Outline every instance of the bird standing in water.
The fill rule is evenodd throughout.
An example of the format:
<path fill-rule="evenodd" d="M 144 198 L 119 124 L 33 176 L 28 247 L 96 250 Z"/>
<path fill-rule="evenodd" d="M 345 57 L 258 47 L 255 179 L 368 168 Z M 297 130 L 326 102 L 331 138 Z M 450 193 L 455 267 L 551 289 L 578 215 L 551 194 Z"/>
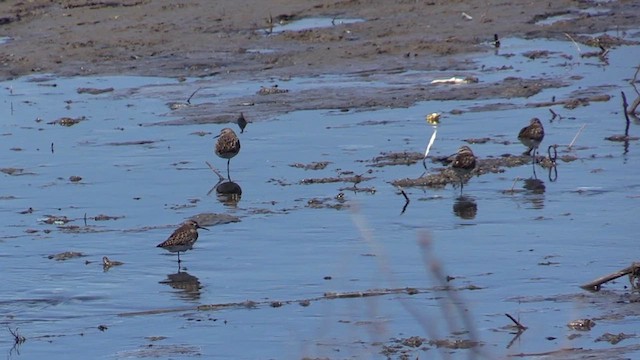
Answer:
<path fill-rule="evenodd" d="M 198 238 L 198 234 L 197 230 L 200 229 L 209 230 L 209 229 L 202 227 L 194 220 L 188 220 L 172 233 L 167 240 L 166 240 L 156 246 L 169 251 L 170 252 L 178 252 L 178 266 L 180 266 L 180 252 L 184 252 L 191 249 Z"/>
<path fill-rule="evenodd" d="M 462 194 L 463 185 L 470 173 L 475 169 L 476 165 L 476 158 L 473 152 L 469 146 L 464 145 L 458 149 L 456 154 L 452 155 L 453 159 L 451 163 L 451 167 L 460 181 L 461 192 Z"/>
<path fill-rule="evenodd" d="M 238 154 L 240 150 L 240 142 L 237 136 L 233 130 L 229 128 L 225 128 L 221 130 L 219 135 L 215 137 L 217 141 L 215 145 L 215 154 L 221 158 L 228 160 L 227 164 L 227 168 L 228 180 L 231 181 L 229 167 L 231 157 L 232 158 Z"/>
<path fill-rule="evenodd" d="M 532 118 L 529 125 L 521 129 L 517 138 L 529 149 L 522 154 L 527 155 L 532 155 L 535 159 L 535 156 L 537 149 L 543 140 L 544 136 L 544 130 L 543 126 L 541 122 L 538 118 Z"/>

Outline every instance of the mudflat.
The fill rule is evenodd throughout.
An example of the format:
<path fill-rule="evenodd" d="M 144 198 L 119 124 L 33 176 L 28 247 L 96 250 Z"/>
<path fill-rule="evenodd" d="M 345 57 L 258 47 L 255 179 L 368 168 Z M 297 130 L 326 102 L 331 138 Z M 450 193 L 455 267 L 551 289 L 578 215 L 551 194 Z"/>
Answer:
<path fill-rule="evenodd" d="M 109 74 L 128 74 L 178 77 L 211 76 L 251 77 L 258 73 L 262 76 L 289 76 L 374 70 L 446 69 L 458 65 L 454 56 L 467 53 L 492 51 L 494 37 L 540 37 L 563 38 L 637 26 L 640 4 L 630 1 L 607 2 L 604 12 L 584 11 L 598 8 L 602 2 L 560 0 L 549 2 L 524 0 L 506 1 L 417 1 L 352 0 L 332 1 L 244 0 L 211 2 L 202 0 L 182 1 L 121 0 L 109 1 L 66 0 L 54 2 L 38 0 L 18 2 L 0 2 L 0 35 L 10 38 L 0 48 L 0 77 L 4 79 L 38 72 L 66 75 Z M 296 31 L 269 33 L 273 26 L 298 19 L 320 17 L 334 18 L 334 26 Z M 571 15 L 570 20 L 541 25 L 535 22 L 557 15 Z M 355 23 L 342 23 L 340 19 L 362 19 Z"/>
<path fill-rule="evenodd" d="M 285 0 L 185 1 L 116 0 L 112 1 L 34 1 L 0 2 L 0 36 L 5 38 L 0 47 L 0 78 L 4 80 L 35 73 L 48 73 L 57 76 L 100 75 L 136 75 L 184 78 L 202 77 L 219 81 L 238 79 L 281 79 L 328 74 L 365 76 L 429 70 L 474 70 L 468 54 L 496 51 L 495 37 L 554 38 L 593 44 L 597 33 L 634 28 L 640 15 L 640 4 L 630 1 L 576 1 L 563 0 L 547 2 L 525 0 L 505 1 L 422 1 L 346 0 L 291 1 Z M 287 94 L 282 102 L 264 104 L 258 96 L 241 100 L 254 107 L 253 120 L 289 111 L 322 108 L 366 108 L 407 106 L 424 99 L 457 99 L 529 96 L 542 89 L 559 85 L 553 81 L 535 82 L 525 79 L 509 79 L 497 84 L 478 83 L 471 92 L 464 89 L 426 89 L 420 85 L 387 87 L 383 90 L 351 88 L 341 90 L 339 94 L 329 90 L 312 93 Z M 237 109 L 219 103 L 213 118 L 209 106 L 192 107 L 182 113 L 186 122 L 225 122 L 237 118 Z M 331 26 L 291 31 L 277 31 L 282 24 L 309 18 L 327 18 Z"/>

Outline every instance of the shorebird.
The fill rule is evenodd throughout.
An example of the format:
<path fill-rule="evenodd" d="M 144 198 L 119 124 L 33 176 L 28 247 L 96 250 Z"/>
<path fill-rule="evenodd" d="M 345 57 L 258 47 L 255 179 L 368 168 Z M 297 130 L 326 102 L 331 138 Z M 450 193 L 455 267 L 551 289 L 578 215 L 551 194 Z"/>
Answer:
<path fill-rule="evenodd" d="M 237 155 L 240 150 L 240 142 L 237 136 L 233 130 L 229 128 L 225 128 L 221 130 L 220 134 L 216 136 L 217 140 L 215 147 L 215 154 L 220 157 L 228 160 L 227 165 L 227 170 L 228 178 L 230 181 L 230 174 L 229 169 L 230 159 Z"/>
<path fill-rule="evenodd" d="M 456 154 L 452 155 L 453 159 L 451 167 L 460 181 L 461 189 L 462 193 L 463 183 L 476 166 L 476 158 L 469 146 L 464 145 L 459 148 Z"/>
<path fill-rule="evenodd" d="M 199 226 L 197 222 L 193 220 L 188 220 L 182 224 L 179 228 L 175 230 L 167 240 L 157 245 L 157 246 L 165 249 L 171 252 L 178 252 L 178 265 L 180 265 L 180 252 L 184 252 L 191 249 L 198 238 L 198 234 L 197 229 L 209 230 L 209 229 Z"/>
<path fill-rule="evenodd" d="M 245 128 L 246 127 L 248 123 L 244 116 L 242 111 L 236 121 L 241 130 L 241 133 L 243 133 Z"/>
<path fill-rule="evenodd" d="M 541 122 L 538 118 L 532 118 L 529 125 L 521 129 L 517 138 L 529 149 L 522 154 L 525 155 L 532 155 L 535 159 L 535 155 L 538 147 L 543 140 L 544 136 L 544 130 L 543 126 Z"/>

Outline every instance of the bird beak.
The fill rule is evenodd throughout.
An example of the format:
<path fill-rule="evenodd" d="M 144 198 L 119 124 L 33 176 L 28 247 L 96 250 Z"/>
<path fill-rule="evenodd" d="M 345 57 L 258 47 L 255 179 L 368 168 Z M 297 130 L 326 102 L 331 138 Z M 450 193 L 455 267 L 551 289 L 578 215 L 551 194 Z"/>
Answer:
<path fill-rule="evenodd" d="M 209 231 L 209 229 L 198 225 L 197 228 L 199 229 L 203 229 Z"/>
<path fill-rule="evenodd" d="M 218 138 L 222 135 L 219 134 L 219 135 L 214 136 L 214 139 Z"/>

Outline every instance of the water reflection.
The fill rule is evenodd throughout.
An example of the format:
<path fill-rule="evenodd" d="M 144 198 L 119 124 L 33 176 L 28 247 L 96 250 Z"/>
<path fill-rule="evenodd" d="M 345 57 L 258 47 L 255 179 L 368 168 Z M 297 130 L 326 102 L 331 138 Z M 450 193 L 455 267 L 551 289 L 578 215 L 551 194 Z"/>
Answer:
<path fill-rule="evenodd" d="M 240 201 L 242 193 L 242 189 L 240 185 L 232 181 L 225 178 L 208 162 L 206 162 L 210 169 L 217 175 L 219 179 L 217 183 L 210 189 L 207 195 L 209 195 L 215 190 L 219 200 L 225 205 L 230 206 L 235 206 Z"/>
<path fill-rule="evenodd" d="M 232 181 L 223 181 L 225 182 L 220 182 L 215 186 L 215 190 L 219 201 L 228 206 L 235 206 L 240 201 L 242 193 L 242 189 L 239 184 Z"/>
<path fill-rule="evenodd" d="M 172 288 L 180 291 L 176 293 L 183 298 L 189 300 L 199 300 L 201 293 L 200 291 L 202 287 L 198 278 L 184 271 L 179 271 L 174 274 L 168 274 L 167 279 L 159 282 L 161 284 L 167 284 Z"/>
<path fill-rule="evenodd" d="M 546 186 L 542 180 L 535 178 L 524 179 L 524 184 L 523 188 L 532 196 L 527 197 L 527 200 L 532 204 L 534 209 L 542 209 L 544 206 L 544 194 L 546 190 Z"/>
<path fill-rule="evenodd" d="M 453 207 L 453 213 L 457 216 L 463 219 L 473 219 L 476 217 L 478 209 L 477 205 L 474 199 L 470 196 L 462 195 L 455 200 Z"/>
<path fill-rule="evenodd" d="M 523 188 L 534 194 L 544 194 L 544 193 L 546 189 L 544 182 L 542 180 L 535 178 L 524 179 L 524 184 Z"/>
<path fill-rule="evenodd" d="M 549 171 L 548 176 L 550 182 L 554 182 L 557 180 L 558 176 L 557 166 L 554 164 L 547 170 Z"/>
<path fill-rule="evenodd" d="M 548 147 L 548 156 L 551 163 L 551 167 L 550 165 L 549 170 L 548 177 L 550 182 L 554 182 L 556 181 L 558 176 L 557 165 L 557 149 L 558 145 L 557 144 L 553 144 Z"/>
<path fill-rule="evenodd" d="M 115 266 L 119 266 L 125 264 L 122 262 L 114 260 L 110 260 L 107 256 L 104 256 L 102 260 L 103 270 L 103 272 L 107 272 L 110 269 Z"/>

